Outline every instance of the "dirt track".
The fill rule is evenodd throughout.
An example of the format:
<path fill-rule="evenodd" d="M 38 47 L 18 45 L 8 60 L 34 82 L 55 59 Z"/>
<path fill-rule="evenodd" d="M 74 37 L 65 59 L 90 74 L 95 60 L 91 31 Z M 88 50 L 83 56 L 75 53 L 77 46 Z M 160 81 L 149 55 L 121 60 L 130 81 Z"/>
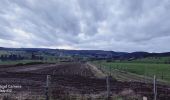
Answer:
<path fill-rule="evenodd" d="M 51 87 L 52 93 L 53 95 L 54 93 L 56 98 L 61 96 L 62 95 L 70 93 L 85 94 L 96 94 L 105 93 L 106 91 L 106 81 L 104 77 L 98 78 L 101 74 L 101 72 L 97 73 L 98 77 L 96 77 L 96 73 L 99 72 L 94 68 L 88 68 L 91 67 L 84 63 L 69 63 L 65 64 L 49 64 L 35 65 L 23 66 L 11 67 L 13 66 L 7 67 L 1 67 L 0 70 L 1 71 L 0 76 L 0 84 L 19 84 L 23 86 L 21 87 L 23 88 L 14 90 L 14 92 L 23 91 L 30 91 L 38 95 L 44 95 L 45 93 L 46 76 L 47 74 L 51 75 Z M 112 94 L 117 94 L 124 90 L 125 89 L 131 89 L 136 92 L 135 93 L 140 95 L 142 96 L 146 96 L 151 99 L 152 99 L 153 95 L 153 86 L 152 84 L 148 84 L 137 82 L 121 82 L 113 80 L 111 80 L 111 88 Z M 170 87 L 168 86 L 162 85 L 158 85 L 158 96 L 159 100 L 169 100 L 170 98 Z"/>

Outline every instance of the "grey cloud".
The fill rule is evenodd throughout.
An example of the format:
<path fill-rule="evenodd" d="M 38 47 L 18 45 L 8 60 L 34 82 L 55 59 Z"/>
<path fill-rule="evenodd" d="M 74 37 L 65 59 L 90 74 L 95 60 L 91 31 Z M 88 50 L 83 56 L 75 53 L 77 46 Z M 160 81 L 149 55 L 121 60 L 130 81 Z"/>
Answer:
<path fill-rule="evenodd" d="M 27 47 L 53 47 L 55 48 L 67 46 L 68 47 L 78 49 L 101 49 L 105 50 L 128 51 L 167 51 L 170 49 L 164 44 L 170 40 L 169 35 L 170 37 L 170 19 L 170 1 L 168 0 L 115 0 L 69 0 L 65 1 L 61 0 L 2 0 L 0 3 L 0 46 L 5 46 L 5 41 L 11 40 L 11 44 L 15 47 L 15 46 L 20 47 L 26 46 Z M 159 48 L 155 46 L 159 46 Z"/>

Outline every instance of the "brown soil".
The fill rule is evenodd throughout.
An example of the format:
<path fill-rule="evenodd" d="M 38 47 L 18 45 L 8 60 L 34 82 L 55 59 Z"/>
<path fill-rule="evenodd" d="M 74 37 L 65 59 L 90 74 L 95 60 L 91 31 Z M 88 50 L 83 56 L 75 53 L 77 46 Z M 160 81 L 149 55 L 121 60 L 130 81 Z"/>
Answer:
<path fill-rule="evenodd" d="M 65 64 L 46 64 L 36 65 L 22 66 L 12 67 L 14 66 L 2 67 L 0 69 L 0 84 L 17 84 L 22 85 L 22 89 L 15 89 L 14 92 L 16 93 L 22 91 L 31 91 L 31 93 L 34 93 L 38 95 L 44 95 L 45 93 L 46 78 L 47 74 L 52 76 L 51 77 L 51 83 L 50 88 L 52 95 L 59 98 L 63 95 L 72 93 L 75 94 L 96 94 L 105 93 L 106 91 L 106 79 L 102 77 L 100 78 L 96 77 L 94 71 L 85 64 L 83 63 L 69 63 Z M 112 94 L 118 94 L 125 89 L 130 89 L 134 91 L 137 94 L 148 97 L 149 99 L 147 100 L 153 100 L 153 85 L 151 84 L 147 84 L 139 82 L 122 82 L 111 79 L 110 80 L 110 86 Z M 157 86 L 158 96 L 158 100 L 170 100 L 170 86 L 164 85 L 159 85 Z"/>

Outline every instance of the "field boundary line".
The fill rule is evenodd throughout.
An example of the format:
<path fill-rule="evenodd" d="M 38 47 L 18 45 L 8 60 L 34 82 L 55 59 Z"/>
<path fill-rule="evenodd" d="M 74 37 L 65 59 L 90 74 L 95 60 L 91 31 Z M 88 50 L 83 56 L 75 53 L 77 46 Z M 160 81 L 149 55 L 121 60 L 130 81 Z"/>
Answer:
<path fill-rule="evenodd" d="M 122 70 L 116 69 L 112 69 L 111 73 L 113 77 L 115 77 L 117 79 L 114 75 L 115 75 L 114 71 L 117 71 L 116 75 L 117 73 L 117 76 L 120 76 L 128 79 L 131 78 L 133 78 L 129 81 L 134 81 L 146 83 L 152 83 L 153 81 L 153 77 L 146 76 L 137 74 Z M 157 79 L 157 84 L 166 85 L 168 85 L 169 87 L 170 83 L 170 82 L 169 82 L 165 80 Z M 98 69 L 99 70 L 104 73 L 109 73 L 109 71 L 107 68 L 106 70 L 107 66 L 103 66 L 102 64 L 103 68 L 102 66 L 100 70 L 99 67 L 97 67 Z M 99 66 L 101 65 L 95 64 L 97 66 Z M 119 78 L 118 80 L 120 80 Z"/>
<path fill-rule="evenodd" d="M 88 62 L 86 63 L 88 67 L 89 65 L 89 67 L 93 73 L 94 73 L 97 78 L 105 78 L 106 76 L 105 72 L 104 74 L 100 69 L 97 68 L 99 67 L 95 67 L 97 66 Z"/>
<path fill-rule="evenodd" d="M 145 82 L 145 78 L 147 82 L 152 83 L 153 82 L 153 78 L 148 76 L 141 75 L 133 73 L 130 72 L 117 69 L 114 69 L 117 71 L 124 74 L 135 76 L 141 78 L 141 80 L 139 81 Z M 160 84 L 169 85 L 170 83 L 170 82 L 164 80 L 158 79 L 157 80 L 158 84 Z"/>

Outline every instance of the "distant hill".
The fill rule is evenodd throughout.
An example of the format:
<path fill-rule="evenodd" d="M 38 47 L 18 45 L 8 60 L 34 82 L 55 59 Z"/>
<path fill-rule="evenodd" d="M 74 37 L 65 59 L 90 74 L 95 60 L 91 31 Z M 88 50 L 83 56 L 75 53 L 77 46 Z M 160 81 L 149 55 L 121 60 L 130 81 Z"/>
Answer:
<path fill-rule="evenodd" d="M 18 52 L 22 51 L 30 53 L 44 54 L 56 56 L 61 56 L 59 57 L 66 56 L 73 56 L 86 57 L 90 58 L 105 59 L 111 59 L 109 58 L 116 59 L 133 59 L 149 57 L 165 57 L 170 56 L 170 52 L 158 53 L 139 52 L 134 52 L 130 53 L 126 52 L 116 52 L 112 51 L 96 50 L 72 50 L 56 49 L 40 48 L 8 48 L 0 47 L 0 51 L 18 51 Z"/>

